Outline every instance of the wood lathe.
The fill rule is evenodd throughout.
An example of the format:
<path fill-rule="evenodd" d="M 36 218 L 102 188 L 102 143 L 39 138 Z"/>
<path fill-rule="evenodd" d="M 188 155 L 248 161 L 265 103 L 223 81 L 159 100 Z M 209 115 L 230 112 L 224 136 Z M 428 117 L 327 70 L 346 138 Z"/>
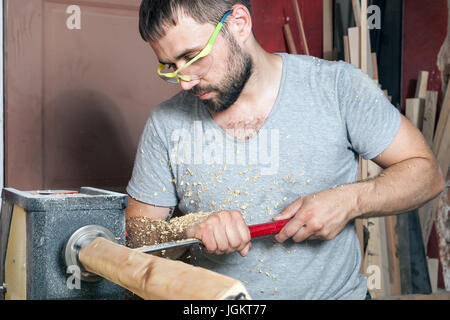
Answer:
<path fill-rule="evenodd" d="M 77 265 L 83 270 L 82 275 L 86 281 L 92 281 L 100 276 L 113 282 L 127 289 L 142 298 L 152 300 L 233 300 L 250 299 L 249 295 L 242 283 L 239 281 L 203 268 L 193 266 L 180 261 L 171 260 L 147 254 L 135 249 L 131 249 L 119 244 L 115 243 L 109 231 L 99 226 L 91 225 L 77 230 L 69 239 L 65 249 L 66 265 Z"/>
<path fill-rule="evenodd" d="M 2 207 L 0 226 L 0 299 L 22 300 L 51 299 L 124 299 L 127 289 L 144 299 L 183 299 L 187 300 L 206 299 L 251 299 L 241 282 L 226 276 L 181 262 L 153 256 L 125 246 L 125 210 L 128 205 L 128 195 L 92 188 L 82 188 L 76 191 L 34 191 L 26 192 L 6 187 L 2 193 Z"/>

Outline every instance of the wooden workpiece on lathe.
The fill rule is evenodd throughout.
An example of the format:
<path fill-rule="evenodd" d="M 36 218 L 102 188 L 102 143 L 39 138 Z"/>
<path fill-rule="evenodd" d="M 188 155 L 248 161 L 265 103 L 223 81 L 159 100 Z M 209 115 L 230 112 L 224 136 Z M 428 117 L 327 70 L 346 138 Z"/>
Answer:
<path fill-rule="evenodd" d="M 153 300 L 222 300 L 244 293 L 246 298 L 251 299 L 243 284 L 239 281 L 203 268 L 197 267 L 178 261 L 171 260 L 139 252 L 102 238 L 97 238 L 79 252 L 79 260 L 87 271 L 97 274 L 129 290 L 144 299 Z"/>

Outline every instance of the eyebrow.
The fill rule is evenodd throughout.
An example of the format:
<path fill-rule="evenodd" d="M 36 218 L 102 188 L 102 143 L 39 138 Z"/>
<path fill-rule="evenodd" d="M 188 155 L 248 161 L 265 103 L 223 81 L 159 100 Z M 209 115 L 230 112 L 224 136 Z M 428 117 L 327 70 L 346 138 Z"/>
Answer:
<path fill-rule="evenodd" d="M 194 48 L 187 49 L 182 53 L 178 55 L 175 59 L 175 60 L 179 60 L 189 54 L 196 52 L 200 52 L 203 48 L 203 47 L 198 46 L 196 47 L 192 47 Z M 170 64 L 172 63 L 166 62 L 159 60 L 159 63 L 164 64 Z"/>

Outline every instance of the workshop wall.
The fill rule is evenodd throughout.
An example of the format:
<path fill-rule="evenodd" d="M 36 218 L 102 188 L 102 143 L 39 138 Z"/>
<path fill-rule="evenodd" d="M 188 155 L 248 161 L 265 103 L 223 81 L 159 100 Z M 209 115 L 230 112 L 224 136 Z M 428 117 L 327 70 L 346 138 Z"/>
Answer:
<path fill-rule="evenodd" d="M 252 0 L 254 30 L 255 36 L 264 49 L 270 52 L 287 52 L 287 46 L 283 31 L 283 26 L 286 22 L 286 18 L 289 18 L 289 22 L 298 52 L 303 53 L 293 2 L 292 0 L 272 1 L 274 0 Z M 322 58 L 322 1 L 298 0 L 298 2 L 302 17 L 309 49 L 312 56 Z"/>
<path fill-rule="evenodd" d="M 429 71 L 428 90 L 439 91 L 439 97 L 438 106 L 441 105 L 443 96 L 442 89 L 442 81 L 441 72 L 438 67 L 437 61 L 439 52 L 447 36 L 448 11 L 441 9 L 447 7 L 447 0 L 438 0 L 428 1 L 426 6 L 422 0 L 409 0 L 404 2 L 404 24 L 403 57 L 403 102 L 408 98 L 414 97 L 415 90 L 419 71 L 423 70 Z M 405 103 L 403 103 L 403 110 L 404 110 Z"/>

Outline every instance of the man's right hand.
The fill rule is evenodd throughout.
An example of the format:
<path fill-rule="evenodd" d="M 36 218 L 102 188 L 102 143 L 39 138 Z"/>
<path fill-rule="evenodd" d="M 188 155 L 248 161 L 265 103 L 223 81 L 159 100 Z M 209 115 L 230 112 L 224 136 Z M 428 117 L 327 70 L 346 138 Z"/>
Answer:
<path fill-rule="evenodd" d="M 242 214 L 238 211 L 232 210 L 230 211 L 220 211 L 212 214 L 205 220 L 187 230 L 186 235 L 187 238 L 196 238 L 202 241 L 203 245 L 208 253 L 222 254 L 226 253 L 227 254 L 237 251 L 243 256 L 246 256 L 251 247 L 251 239 L 249 229 L 244 220 Z"/>

